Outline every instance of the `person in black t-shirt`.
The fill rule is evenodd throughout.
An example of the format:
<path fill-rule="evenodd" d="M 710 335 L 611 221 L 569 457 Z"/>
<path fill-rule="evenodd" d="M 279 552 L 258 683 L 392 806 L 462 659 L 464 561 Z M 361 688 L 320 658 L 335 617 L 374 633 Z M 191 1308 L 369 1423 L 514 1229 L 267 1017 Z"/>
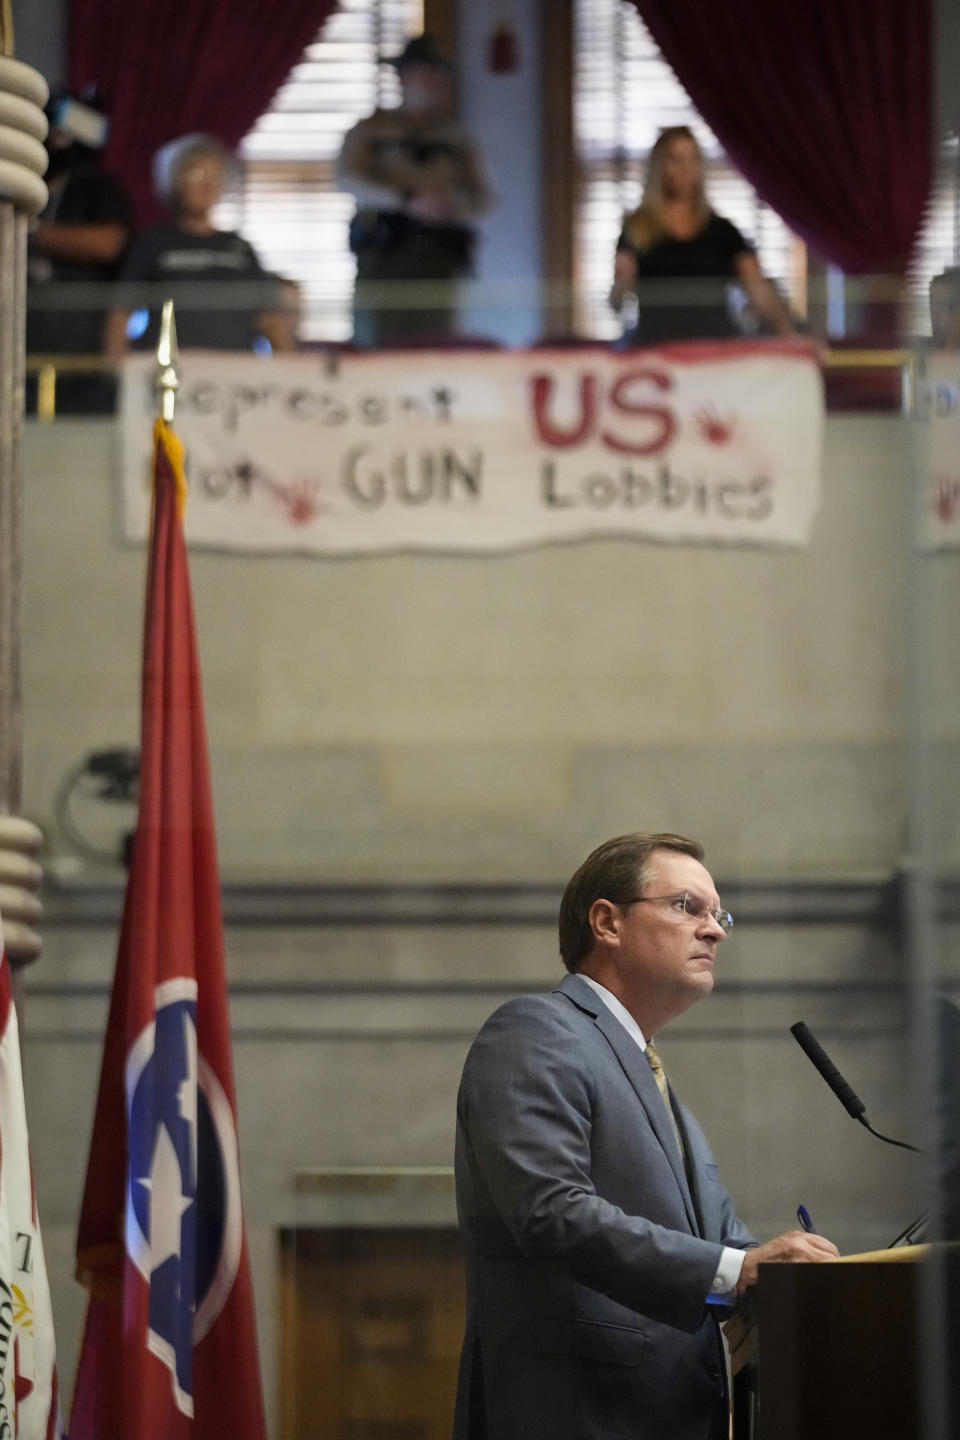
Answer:
<path fill-rule="evenodd" d="M 774 334 L 789 335 L 794 329 L 788 309 L 761 270 L 753 248 L 731 222 L 712 211 L 704 190 L 702 152 L 689 127 L 676 126 L 663 130 L 651 150 L 641 206 L 626 218 L 618 243 L 611 303 L 619 310 L 630 291 L 638 295 L 639 321 L 627 338 L 634 344 L 656 344 L 675 340 L 731 338 L 741 333 L 729 309 L 728 285 L 739 283 L 761 320 Z"/>
<path fill-rule="evenodd" d="M 106 354 L 118 361 L 128 349 L 127 324 L 132 310 L 145 306 L 150 318 L 135 343 L 140 350 L 156 348 L 162 304 L 168 297 L 174 301 L 178 341 L 183 349 L 250 350 L 257 336 L 265 336 L 274 351 L 293 349 L 290 320 L 274 277 L 265 272 L 253 247 L 238 233 L 217 230 L 210 217 L 222 194 L 230 154 L 212 136 L 192 135 L 170 143 L 155 156 L 154 175 L 157 191 L 170 210 L 171 219 L 143 230 L 130 249 L 119 276 L 118 304 L 108 316 L 105 339 Z"/>
<path fill-rule="evenodd" d="M 132 206 L 123 183 L 99 166 L 99 151 L 106 137 L 107 123 L 94 98 L 59 95 L 48 104 L 48 205 L 30 228 L 27 259 L 28 297 L 26 349 L 29 355 L 100 355 L 110 285 L 134 230 Z M 93 372 L 86 374 L 63 374 L 57 378 L 57 409 L 69 413 L 103 413 L 113 408 L 113 377 Z M 28 387 L 28 410 L 33 408 L 33 384 Z"/>

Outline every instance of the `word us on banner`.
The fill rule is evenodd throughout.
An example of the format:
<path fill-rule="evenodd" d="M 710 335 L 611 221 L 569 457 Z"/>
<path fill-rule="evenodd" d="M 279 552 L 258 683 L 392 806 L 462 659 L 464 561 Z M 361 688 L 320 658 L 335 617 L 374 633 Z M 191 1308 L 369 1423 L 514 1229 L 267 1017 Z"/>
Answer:
<path fill-rule="evenodd" d="M 406 550 L 483 553 L 603 536 L 673 542 L 799 547 L 808 542 L 819 503 L 824 410 L 821 378 L 813 351 L 803 343 L 745 341 L 615 353 L 603 348 L 514 352 L 441 350 L 282 357 L 187 352 L 183 357 L 176 423 L 186 448 L 190 492 L 185 531 L 192 544 L 239 551 L 358 554 Z M 128 359 L 121 389 L 124 536 L 143 541 L 149 530 L 150 422 L 155 407 L 153 357 Z"/>

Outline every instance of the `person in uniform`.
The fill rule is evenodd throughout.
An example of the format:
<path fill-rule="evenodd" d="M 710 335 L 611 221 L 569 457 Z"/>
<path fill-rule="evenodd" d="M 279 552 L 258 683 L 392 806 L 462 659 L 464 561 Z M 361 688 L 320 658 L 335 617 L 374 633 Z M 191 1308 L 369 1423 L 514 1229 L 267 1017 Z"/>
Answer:
<path fill-rule="evenodd" d="M 352 128 L 345 137 L 338 163 L 338 184 L 357 198 L 357 210 L 350 229 L 350 244 L 357 261 L 354 313 L 354 343 L 364 348 L 443 340 L 457 330 L 458 282 L 472 273 L 476 234 L 473 222 L 492 207 L 492 194 L 477 147 L 452 116 L 451 72 L 435 40 L 427 34 L 412 38 L 394 62 L 403 88 L 401 106 L 377 110 Z"/>

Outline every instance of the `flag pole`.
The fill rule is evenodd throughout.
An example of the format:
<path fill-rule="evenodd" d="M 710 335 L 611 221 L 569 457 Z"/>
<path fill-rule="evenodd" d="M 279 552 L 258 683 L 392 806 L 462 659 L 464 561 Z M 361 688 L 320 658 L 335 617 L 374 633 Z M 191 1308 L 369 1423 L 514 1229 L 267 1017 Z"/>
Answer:
<path fill-rule="evenodd" d="M 179 386 L 179 376 L 178 371 L 179 355 L 173 299 L 166 299 L 162 307 L 160 330 L 156 354 L 157 360 L 157 377 L 155 383 L 159 398 L 158 405 L 160 417 L 166 425 L 173 425 L 177 390 Z"/>
<path fill-rule="evenodd" d="M 49 195 L 42 177 L 47 165 L 46 152 L 37 137 L 46 134 L 47 124 L 43 109 L 49 94 L 46 82 L 38 72 L 13 58 L 12 8 L 2 0 L 0 7 L 0 96 L 6 103 L 0 137 L 0 164 L 4 172 L 3 194 L 0 198 L 0 816 L 17 816 L 22 800 L 21 606 L 23 489 L 21 456 L 25 359 L 27 234 L 29 221 L 44 209 Z M 11 984 L 18 1010 L 23 1011 L 24 984 L 18 967 L 11 970 Z M 9 945 L 7 959 L 15 958 Z"/>

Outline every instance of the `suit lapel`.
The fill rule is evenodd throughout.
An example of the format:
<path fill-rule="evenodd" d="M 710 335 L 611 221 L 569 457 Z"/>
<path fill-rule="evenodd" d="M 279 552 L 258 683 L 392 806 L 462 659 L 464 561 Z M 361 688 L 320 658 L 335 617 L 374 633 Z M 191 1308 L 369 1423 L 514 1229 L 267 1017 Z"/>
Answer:
<path fill-rule="evenodd" d="M 686 1158 L 686 1175 L 693 1205 L 697 1219 L 699 1233 L 705 1238 L 710 1238 L 710 1218 L 705 1211 L 703 1191 L 703 1164 L 700 1152 L 700 1144 L 694 1129 L 688 1122 L 688 1111 L 679 1101 L 670 1087 L 673 1106 L 684 1143 Z"/>
<path fill-rule="evenodd" d="M 700 1229 L 688 1181 L 667 1110 L 646 1058 L 633 1039 L 596 993 L 579 977 L 571 974 L 563 980 L 559 988 L 581 1008 L 593 1016 L 594 1022 L 611 1047 L 639 1101 L 672 1169 L 682 1196 L 689 1223 L 694 1234 L 699 1235 Z"/>

